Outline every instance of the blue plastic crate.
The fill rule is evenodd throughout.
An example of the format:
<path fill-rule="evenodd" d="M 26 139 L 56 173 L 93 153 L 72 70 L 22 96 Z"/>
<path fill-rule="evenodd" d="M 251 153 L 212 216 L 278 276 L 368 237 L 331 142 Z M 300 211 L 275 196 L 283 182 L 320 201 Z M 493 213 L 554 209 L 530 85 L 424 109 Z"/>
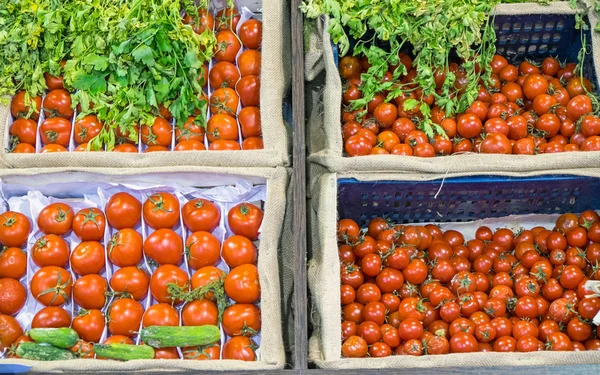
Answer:
<path fill-rule="evenodd" d="M 487 176 L 452 178 L 445 179 L 441 188 L 442 180 L 417 182 L 411 181 L 358 181 L 354 179 L 338 179 L 338 218 L 352 218 L 362 226 L 366 225 L 371 219 L 381 216 L 388 218 L 397 223 L 450 222 L 460 222 L 477 220 L 485 218 L 530 214 L 558 214 L 568 212 L 579 213 L 587 209 L 600 209 L 600 178 L 559 175 L 532 178 L 515 178 L 496 176 Z"/>
<path fill-rule="evenodd" d="M 513 64 L 518 64 L 527 58 L 539 63 L 546 57 L 550 56 L 557 57 L 561 61 L 573 62 L 578 63 L 578 54 L 582 46 L 581 31 L 575 28 L 575 15 L 565 14 L 533 14 L 531 15 L 496 15 L 494 19 L 494 28 L 496 32 L 496 43 L 497 53 L 503 55 Z M 598 81 L 595 73 L 593 57 L 591 53 L 585 56 L 583 70 L 584 76 L 591 80 L 598 93 Z M 589 47 L 591 49 L 591 37 L 589 20 L 586 15 L 583 20 L 588 26 L 588 30 L 583 30 Z M 334 61 L 337 67 L 339 60 L 339 52 L 337 47 L 334 43 L 333 48 Z M 351 49 L 356 41 L 351 40 Z"/>

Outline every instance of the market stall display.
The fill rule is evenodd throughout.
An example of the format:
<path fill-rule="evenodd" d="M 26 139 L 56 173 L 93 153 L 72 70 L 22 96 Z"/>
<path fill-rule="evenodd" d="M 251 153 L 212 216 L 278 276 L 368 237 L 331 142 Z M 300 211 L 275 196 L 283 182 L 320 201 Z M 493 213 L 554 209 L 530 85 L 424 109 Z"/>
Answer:
<path fill-rule="evenodd" d="M 28 58 L 22 71 L 16 71 L 17 62 L 7 58 L 0 70 L 3 80 L 0 89 L 3 93 L 12 95 L 7 123 L 2 132 L 5 163 L 13 167 L 35 166 L 78 165 L 77 160 L 89 160 L 86 165 L 150 166 L 157 156 L 110 156 L 104 153 L 84 156 L 22 156 L 21 153 L 40 153 L 92 151 L 139 153 L 162 151 L 227 151 L 221 155 L 198 153 L 192 158 L 182 155 L 167 156 L 178 164 L 218 165 L 222 158 L 233 161 L 233 165 L 275 166 L 287 164 L 287 130 L 282 115 L 288 79 L 284 77 L 287 55 L 283 50 L 287 33 L 262 32 L 281 28 L 286 16 L 281 3 L 264 6 L 260 2 L 242 1 L 235 2 L 203 1 L 196 5 L 190 1 L 158 2 L 140 12 L 132 11 L 138 4 L 89 4 L 75 0 L 58 4 L 49 2 L 34 12 L 20 12 L 12 6 L 5 9 L 7 23 L 14 38 L 4 41 L 6 52 L 17 44 L 26 23 L 41 23 L 41 34 L 27 46 Z M 49 23 L 52 17 L 59 17 L 73 27 L 56 30 Z M 257 158 L 248 158 L 242 153 L 230 157 L 228 151 L 251 150 Z M 78 14 L 83 11 L 91 14 L 89 21 L 82 22 Z M 260 91 L 261 79 L 270 89 Z M 116 34 L 112 28 L 119 24 L 123 29 Z"/>
<path fill-rule="evenodd" d="M 2 179 L 5 230 L 0 235 L 4 244 L 12 247 L 3 251 L 0 260 L 0 293 L 3 297 L 2 328 L 2 346 L 5 357 L 42 361 L 84 358 L 104 358 L 124 360 L 163 359 L 201 360 L 210 359 L 224 364 L 206 365 L 181 364 L 182 368 L 260 369 L 283 367 L 281 325 L 268 323 L 280 320 L 278 273 L 275 264 L 283 214 L 278 201 L 285 192 L 287 173 L 283 170 L 265 171 L 240 175 L 225 171 L 218 173 L 206 171 L 171 173 L 156 170 L 151 174 L 127 173 L 116 175 L 91 174 L 87 171 L 32 174 L 4 173 Z M 251 360 L 255 365 L 242 366 L 232 363 Z M 160 368 L 158 361 L 150 361 L 143 366 Z M 276 221 L 263 219 L 265 213 Z"/>
<path fill-rule="evenodd" d="M 322 175 L 312 197 L 312 255 L 309 278 L 317 318 L 308 356 L 317 366 L 327 368 L 366 368 L 423 367 L 512 365 L 597 363 L 593 353 L 552 353 L 548 351 L 598 350 L 596 315 L 600 310 L 594 290 L 586 281 L 597 279 L 596 264 L 598 218 L 597 205 L 590 194 L 599 184 L 597 172 L 582 170 L 580 174 L 564 173 L 523 177 L 479 176 L 457 178 L 451 175 L 442 180 L 434 176 L 381 178 L 378 174 Z M 548 177 L 555 179 L 551 186 L 546 185 Z M 505 352 L 536 352 L 526 355 Z M 329 287 L 335 283 L 340 286 L 339 290 Z"/>

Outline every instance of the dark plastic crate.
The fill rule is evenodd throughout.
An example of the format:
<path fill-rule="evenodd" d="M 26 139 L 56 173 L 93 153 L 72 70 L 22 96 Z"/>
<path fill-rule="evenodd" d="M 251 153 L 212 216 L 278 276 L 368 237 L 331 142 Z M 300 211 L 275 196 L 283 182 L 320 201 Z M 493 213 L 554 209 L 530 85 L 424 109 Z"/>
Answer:
<path fill-rule="evenodd" d="M 587 209 L 600 209 L 600 178 L 559 175 L 529 178 L 515 178 L 496 176 L 487 176 L 452 178 L 445 179 L 441 188 L 442 180 L 418 182 L 410 181 L 358 181 L 354 179 L 338 179 L 338 218 L 352 218 L 362 226 L 367 225 L 372 218 L 383 216 L 397 223 L 450 222 L 460 222 L 513 215 L 538 214 L 559 214 L 567 212 L 579 213 Z"/>
<path fill-rule="evenodd" d="M 578 54 L 582 46 L 581 31 L 575 28 L 575 14 L 532 14 L 530 15 L 496 15 L 494 19 L 494 28 L 496 32 L 496 43 L 497 53 L 503 55 L 513 64 L 518 64 L 527 58 L 539 63 L 546 57 L 551 56 L 556 57 L 561 61 L 578 63 Z M 593 56 L 591 52 L 591 42 L 590 23 L 586 15 L 583 20 L 588 26 L 588 30 L 583 31 L 587 41 L 589 55 L 585 55 L 583 70 L 584 76 L 592 81 L 597 92 L 599 92 L 597 78 L 595 73 Z M 337 67 L 339 58 L 337 45 L 333 45 L 334 59 Z M 352 48 L 355 42 L 351 40 Z"/>

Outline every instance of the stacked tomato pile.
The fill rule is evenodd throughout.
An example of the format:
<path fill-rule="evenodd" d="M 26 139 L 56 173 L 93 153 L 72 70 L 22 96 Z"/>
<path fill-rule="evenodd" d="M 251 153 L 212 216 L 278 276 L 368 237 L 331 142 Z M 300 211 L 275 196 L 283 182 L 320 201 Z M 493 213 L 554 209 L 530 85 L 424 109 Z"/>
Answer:
<path fill-rule="evenodd" d="M 430 157 L 469 152 L 530 155 L 545 153 L 600 150 L 600 118 L 596 117 L 591 97 L 592 83 L 578 74 L 575 63 L 569 63 L 563 66 L 555 58 L 547 57 L 539 66 L 527 60 L 517 66 L 508 63 L 505 57 L 494 55 L 491 65 L 491 83 L 480 82 L 478 97 L 464 113 L 449 116 L 435 104 L 434 95 L 424 96 L 421 89 L 411 83 L 415 73 L 410 56 L 401 53 L 400 59 L 409 73 L 400 82 L 409 86 L 410 92 L 402 94 L 391 102 L 384 102 L 388 93 L 379 93 L 368 103 L 367 110 L 343 111 L 343 136 L 346 154 L 352 156 L 379 154 L 411 155 L 423 157 Z M 355 57 L 345 57 L 340 60 L 339 70 L 344 82 L 343 104 L 348 105 L 354 100 L 362 98 L 360 75 L 369 68 L 368 60 Z M 427 106 L 433 123 L 438 125 L 444 131 L 429 138 L 419 125 L 423 117 L 422 106 Z M 459 65 L 451 62 L 448 69 L 456 75 L 455 88 L 459 96 L 468 83 L 468 79 Z M 446 71 L 440 70 L 435 75 L 438 90 L 446 79 Z M 390 67 L 385 79 L 390 80 L 395 67 Z M 404 106 L 409 100 L 416 105 Z"/>
<path fill-rule="evenodd" d="M 201 11 L 200 25 L 194 25 L 194 30 L 201 35 L 206 29 L 215 30 L 217 43 L 211 67 L 203 66 L 203 76 L 197 78 L 204 83 L 204 99 L 208 102 L 211 116 L 207 124 L 202 124 L 192 115 L 186 123 L 173 125 L 173 116 L 162 103 L 152 125 L 143 125 L 129 131 L 117 126 L 114 130 L 115 146 L 112 151 L 138 153 L 139 132 L 141 132 L 142 152 L 170 151 L 206 150 L 205 135 L 209 150 L 247 150 L 263 148 L 260 109 L 260 87 L 262 22 L 256 19 L 248 19 L 238 26 L 241 17 L 237 10 L 226 8 L 216 13 L 216 20 L 210 12 Z M 44 116 L 39 127 L 39 133 L 42 144 L 41 153 L 68 151 L 71 139 L 75 142 L 75 152 L 88 150 L 88 143 L 102 132 L 104 126 L 94 114 L 79 118 L 72 124 L 75 113 L 70 93 L 65 88 L 63 77 L 55 77 L 46 73 L 45 78 L 49 91 L 44 98 L 38 97 L 26 100 L 25 90 L 14 95 L 11 104 L 11 111 L 14 121 L 10 128 L 10 151 L 14 153 L 35 153 L 40 112 L 43 107 Z M 194 20 L 186 15 L 182 22 L 189 23 Z M 175 147 L 171 146 L 175 136 Z M 35 108 L 29 112 L 34 103 Z"/>
<path fill-rule="evenodd" d="M 395 225 L 381 218 L 374 218 L 363 231 L 352 219 L 341 219 L 338 224 L 339 255 L 341 264 L 342 354 L 346 357 L 384 357 L 392 355 L 422 355 L 487 351 L 510 352 L 589 350 L 600 350 L 600 330 L 590 322 L 600 310 L 600 299 L 583 286 L 587 280 L 599 280 L 598 266 L 600 259 L 600 220 L 595 211 L 586 211 L 580 215 L 566 214 L 560 216 L 552 230 L 541 227 L 515 232 L 505 228 L 494 231 L 485 226 L 477 228 L 475 238 L 467 241 L 461 233 L 455 230 L 443 231 L 436 225 L 416 226 Z"/>
<path fill-rule="evenodd" d="M 16 318 L 22 310 L 33 315 L 30 328 L 49 328 L 72 327 L 82 340 L 70 350 L 85 358 L 94 358 L 93 342 L 135 344 L 140 327 L 157 326 L 199 326 L 207 324 L 221 326 L 226 336 L 221 338 L 222 345 L 180 348 L 184 359 L 225 359 L 256 360 L 254 336 L 259 334 L 261 326 L 259 302 L 260 290 L 257 267 L 257 250 L 253 242 L 258 239 L 263 214 L 260 208 L 250 203 L 241 203 L 232 207 L 226 216 L 230 234 L 223 243 L 212 233 L 221 223 L 221 213 L 218 205 L 201 197 L 188 201 L 180 208 L 180 200 L 172 193 L 160 192 L 148 196 L 144 203 L 126 192 L 120 192 L 110 197 L 104 212 L 97 208 L 85 208 L 75 212 L 69 204 L 62 202 L 53 203 L 43 208 L 36 218 L 40 236 L 28 251 L 32 275 L 26 278 L 28 257 L 23 250 L 31 231 L 30 219 L 23 214 L 10 211 L 0 215 L 0 241 L 5 247 L 0 256 L 0 351 L 9 348 L 9 356 L 15 357 L 16 345 L 29 340 Z M 155 358 L 181 358 L 177 348 L 164 348 L 155 350 Z M 149 235 L 142 239 L 142 214 Z M 69 244 L 78 243 L 71 252 Z M 27 288 L 31 296 L 27 305 Z M 188 235 L 184 245 L 182 236 Z"/>

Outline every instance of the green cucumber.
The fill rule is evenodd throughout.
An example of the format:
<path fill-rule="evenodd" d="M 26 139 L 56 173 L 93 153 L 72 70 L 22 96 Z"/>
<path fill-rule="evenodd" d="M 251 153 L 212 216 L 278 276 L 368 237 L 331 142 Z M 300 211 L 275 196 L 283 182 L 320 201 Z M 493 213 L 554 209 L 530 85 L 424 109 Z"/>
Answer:
<path fill-rule="evenodd" d="M 134 345 L 118 343 L 112 344 L 94 344 L 94 350 L 97 356 L 112 359 L 128 361 L 128 360 L 147 359 L 153 359 L 155 354 L 153 348 L 147 345 Z"/>
<path fill-rule="evenodd" d="M 35 343 L 46 343 L 59 348 L 67 349 L 72 347 L 79 341 L 79 337 L 76 331 L 70 328 L 34 328 L 27 333 Z"/>
<path fill-rule="evenodd" d="M 213 325 L 206 325 L 202 326 L 154 326 L 142 328 L 140 335 L 143 342 L 155 348 L 176 347 L 199 346 L 211 344 L 220 340 L 220 331 L 218 327 Z"/>
<path fill-rule="evenodd" d="M 16 353 L 20 358 L 26 359 L 44 361 L 65 360 L 76 359 L 76 355 L 72 352 L 68 350 L 57 348 L 51 345 L 39 344 L 31 342 L 24 342 L 17 345 Z"/>

